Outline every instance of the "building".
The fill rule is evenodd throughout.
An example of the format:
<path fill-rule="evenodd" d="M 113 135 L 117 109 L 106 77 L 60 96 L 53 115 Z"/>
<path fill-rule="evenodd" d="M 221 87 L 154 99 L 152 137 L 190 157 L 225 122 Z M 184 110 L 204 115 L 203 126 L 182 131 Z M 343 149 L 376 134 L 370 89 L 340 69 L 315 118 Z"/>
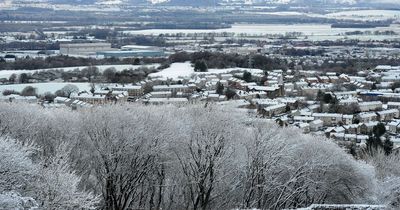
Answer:
<path fill-rule="evenodd" d="M 399 116 L 399 110 L 397 109 L 387 109 L 389 110 L 385 110 L 377 112 L 378 117 L 380 121 L 390 121 L 394 119 L 394 118 L 398 118 Z"/>
<path fill-rule="evenodd" d="M 376 113 L 372 112 L 363 112 L 365 113 L 360 113 L 357 117 L 360 122 L 366 123 L 371 121 L 375 121 L 378 120 L 378 115 Z"/>
<path fill-rule="evenodd" d="M 79 94 L 74 93 L 72 94 L 71 94 L 70 98 L 73 100 L 81 101 L 92 104 L 105 104 L 107 100 L 106 101 L 106 96 L 96 95 L 96 96 L 92 94 L 87 93 L 83 93 Z"/>
<path fill-rule="evenodd" d="M 382 102 L 378 101 L 371 101 L 367 102 L 361 102 L 358 104 L 361 112 L 376 111 L 382 110 L 382 106 L 383 106 Z"/>
<path fill-rule="evenodd" d="M 323 121 L 323 125 L 326 126 L 333 126 L 337 125 L 342 122 L 343 115 L 342 114 L 332 113 L 315 113 L 312 115 L 316 120 L 318 119 Z"/>
<path fill-rule="evenodd" d="M 392 133 L 396 133 L 400 131 L 400 121 L 398 120 L 394 120 L 396 121 L 393 121 L 389 123 L 388 122 L 388 127 L 389 127 L 388 131 Z"/>
<path fill-rule="evenodd" d="M 309 123 L 310 129 L 310 131 L 314 131 L 313 132 L 321 130 L 323 127 L 323 121 L 318 119 L 319 120 L 315 120 Z"/>
<path fill-rule="evenodd" d="M 96 55 L 96 52 L 102 51 L 111 50 L 111 43 L 69 43 L 67 44 L 60 44 L 60 54 L 65 55 Z"/>
<path fill-rule="evenodd" d="M 310 122 L 314 121 L 314 117 L 308 116 L 294 116 L 293 119 L 294 122 L 311 123 Z"/>
<path fill-rule="evenodd" d="M 343 115 L 343 120 L 342 121 L 345 125 L 349 125 L 353 123 L 353 120 L 354 116 L 352 115 Z"/>
<path fill-rule="evenodd" d="M 183 104 L 188 102 L 188 99 L 184 98 L 151 98 L 143 101 L 144 103 L 155 104 Z"/>
<path fill-rule="evenodd" d="M 265 92 L 268 98 L 273 98 L 280 97 L 284 96 L 284 86 L 282 85 L 278 85 L 280 86 L 248 86 L 248 90 L 249 92 L 256 91 L 258 92 L 261 91 Z"/>
<path fill-rule="evenodd" d="M 187 97 L 191 95 L 195 89 L 196 86 L 192 86 L 186 85 L 177 84 L 175 85 L 157 85 L 153 86 L 153 91 L 158 92 L 163 92 L 168 91 L 172 93 L 172 97 L 174 97 L 178 95 L 182 97 Z"/>
<path fill-rule="evenodd" d="M 131 50 L 129 51 L 125 50 L 121 51 L 116 50 L 112 51 L 104 51 L 96 52 L 96 56 L 100 58 L 119 58 L 138 57 L 160 57 L 165 56 L 165 53 L 163 51 L 157 50 Z"/>
<path fill-rule="evenodd" d="M 277 104 L 275 105 L 269 106 L 261 110 L 263 116 L 272 117 L 286 112 L 286 104 Z"/>
<path fill-rule="evenodd" d="M 141 96 L 144 94 L 144 90 L 142 86 L 138 85 L 117 85 L 109 88 L 113 91 L 124 91 L 128 92 L 128 96 L 132 97 L 136 97 Z"/>
<path fill-rule="evenodd" d="M 361 134 L 369 135 L 373 130 L 373 127 L 377 125 L 380 122 L 376 121 L 370 121 L 372 122 L 362 123 L 359 128 Z"/>
<path fill-rule="evenodd" d="M 387 104 L 387 108 L 390 109 L 400 109 L 400 102 L 388 102 Z"/>
<path fill-rule="evenodd" d="M 157 92 L 150 92 L 149 95 L 150 98 L 168 98 L 172 97 L 172 92 L 170 91 L 161 91 Z"/>

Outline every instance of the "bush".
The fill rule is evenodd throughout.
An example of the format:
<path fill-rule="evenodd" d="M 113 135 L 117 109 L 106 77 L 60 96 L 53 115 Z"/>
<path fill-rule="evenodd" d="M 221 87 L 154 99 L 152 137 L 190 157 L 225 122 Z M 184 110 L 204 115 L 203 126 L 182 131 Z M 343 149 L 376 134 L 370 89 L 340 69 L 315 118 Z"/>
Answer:
<path fill-rule="evenodd" d="M 37 95 L 36 88 L 35 88 L 31 86 L 27 86 L 22 90 L 20 95 L 23 96 L 35 96 Z"/>
<path fill-rule="evenodd" d="M 14 94 L 19 95 L 20 93 L 14 90 L 5 90 L 1 93 L 5 96 L 6 96 Z"/>

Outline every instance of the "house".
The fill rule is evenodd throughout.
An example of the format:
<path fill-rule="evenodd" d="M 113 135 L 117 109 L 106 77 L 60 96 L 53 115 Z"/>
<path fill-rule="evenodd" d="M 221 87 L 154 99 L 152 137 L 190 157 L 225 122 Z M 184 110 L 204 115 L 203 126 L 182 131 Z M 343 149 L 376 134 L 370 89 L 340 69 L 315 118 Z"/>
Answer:
<path fill-rule="evenodd" d="M 17 56 L 8 54 L 4 56 L 4 60 L 7 62 L 15 62 L 16 61 L 16 57 Z"/>
<path fill-rule="evenodd" d="M 303 81 L 304 82 L 296 82 L 294 83 L 294 87 L 295 89 L 299 90 L 303 88 L 308 87 L 308 83 Z"/>
<path fill-rule="evenodd" d="M 342 121 L 345 125 L 349 125 L 352 124 L 354 116 L 352 115 L 343 115 L 343 120 Z"/>
<path fill-rule="evenodd" d="M 273 98 L 280 97 L 284 96 L 284 89 L 283 85 L 278 85 L 280 86 L 248 86 L 248 90 L 249 92 L 254 91 L 261 91 L 265 92 L 268 98 Z"/>
<path fill-rule="evenodd" d="M 387 104 L 387 108 L 390 109 L 400 109 L 400 102 L 388 102 Z"/>
<path fill-rule="evenodd" d="M 310 127 L 309 123 L 301 123 L 297 125 L 299 126 L 298 127 L 303 130 L 303 133 L 309 133 L 310 131 Z"/>
<path fill-rule="evenodd" d="M 365 144 L 369 137 L 368 135 L 357 135 L 356 139 L 356 143 Z"/>
<path fill-rule="evenodd" d="M 324 132 L 327 137 L 332 137 L 332 135 L 336 135 L 338 133 L 345 133 L 345 128 L 340 126 L 336 127 L 328 127 L 327 130 L 326 128 Z"/>
<path fill-rule="evenodd" d="M 378 117 L 380 121 L 390 121 L 395 118 L 399 118 L 399 110 L 397 109 L 387 109 L 389 110 L 385 110 L 377 112 Z"/>
<path fill-rule="evenodd" d="M 340 99 L 339 101 L 339 105 L 346 105 L 357 104 L 358 102 L 357 98 L 349 98 L 345 99 Z"/>
<path fill-rule="evenodd" d="M 372 122 L 362 123 L 361 124 L 359 128 L 361 134 L 365 134 L 367 135 L 369 134 L 373 131 L 373 127 L 377 125 L 380 122 L 376 121 L 370 121 Z"/>
<path fill-rule="evenodd" d="M 393 120 L 395 121 L 391 121 L 389 124 L 388 122 L 388 131 L 392 133 L 396 133 L 400 131 L 400 121 L 398 120 Z"/>
<path fill-rule="evenodd" d="M 308 83 L 311 84 L 318 83 L 319 81 L 317 77 L 308 77 L 304 80 Z"/>
<path fill-rule="evenodd" d="M 316 120 L 318 119 L 323 121 L 323 125 L 326 126 L 338 125 L 341 121 L 342 123 L 342 114 L 332 113 L 315 113 L 312 115 Z"/>
<path fill-rule="evenodd" d="M 345 137 L 345 133 L 327 133 L 327 136 L 336 140 L 340 140 L 343 141 Z"/>
<path fill-rule="evenodd" d="M 107 101 L 106 96 L 102 95 L 95 95 L 87 93 L 82 93 L 76 94 L 78 93 L 72 93 L 70 97 L 71 99 L 75 101 L 75 105 L 76 103 L 77 105 L 78 101 L 81 101 L 92 104 L 105 104 Z"/>
<path fill-rule="evenodd" d="M 154 91 L 149 93 L 149 97 L 154 98 L 167 98 L 172 97 L 172 92 L 170 91 L 162 91 L 156 92 Z"/>
<path fill-rule="evenodd" d="M 358 104 L 361 112 L 376 111 L 382 110 L 382 106 L 383 106 L 382 102 L 378 101 L 371 101 L 367 102 L 361 102 Z"/>
<path fill-rule="evenodd" d="M 300 122 L 305 123 L 303 122 L 308 123 L 314 121 L 314 117 L 308 116 L 294 116 L 293 119 L 294 122 Z"/>
<path fill-rule="evenodd" d="M 330 81 L 329 77 L 327 76 L 317 76 L 317 77 L 319 81 L 319 82 L 324 83 L 329 83 Z"/>
<path fill-rule="evenodd" d="M 338 76 L 328 76 L 329 79 L 331 83 L 339 83 L 340 81 Z"/>
<path fill-rule="evenodd" d="M 173 93 L 171 94 L 176 94 L 178 92 L 190 93 L 194 91 L 187 85 L 177 84 L 175 85 L 157 85 L 153 86 L 153 91 L 170 91 Z"/>
<path fill-rule="evenodd" d="M 210 101 L 224 101 L 226 100 L 226 96 L 225 95 L 213 94 L 208 94 L 207 96 L 207 100 Z"/>
<path fill-rule="evenodd" d="M 307 108 L 305 109 L 300 109 L 302 110 L 297 109 L 292 111 L 291 114 L 293 116 L 311 116 L 313 112 L 309 110 Z M 314 118 L 313 119 L 314 121 Z"/>
<path fill-rule="evenodd" d="M 256 99 L 252 99 L 251 102 L 252 104 L 256 105 L 258 109 L 266 108 L 266 107 L 274 105 L 279 104 L 279 102 L 275 100 L 269 99 L 262 99 L 254 98 Z"/>
<path fill-rule="evenodd" d="M 348 125 L 344 125 L 343 127 L 345 128 L 346 132 L 346 133 L 355 134 L 359 133 L 359 126 L 361 125 L 357 124 L 350 124 Z"/>
<path fill-rule="evenodd" d="M 341 140 L 354 142 L 359 143 L 365 143 L 368 138 L 369 138 L 368 135 L 349 134 L 344 134 L 340 136 L 341 138 Z"/>
<path fill-rule="evenodd" d="M 144 92 L 144 90 L 142 86 L 138 85 L 116 85 L 109 88 L 113 91 L 127 91 L 129 96 L 131 97 L 135 97 L 142 96 Z"/>
<path fill-rule="evenodd" d="M 318 119 L 319 120 L 315 120 L 309 123 L 310 131 L 314 131 L 314 132 L 322 129 L 323 125 L 323 121 Z"/>
<path fill-rule="evenodd" d="M 286 112 L 286 104 L 277 104 L 275 105 L 269 106 L 261 110 L 263 116 L 272 117 Z"/>
<path fill-rule="evenodd" d="M 378 115 L 376 113 L 372 112 L 364 112 L 359 114 L 358 113 L 357 119 L 361 122 L 366 123 L 371 121 L 375 121 L 378 120 Z"/>
<path fill-rule="evenodd" d="M 188 99 L 184 98 L 149 98 L 151 99 L 143 100 L 144 103 L 155 104 L 183 104 L 188 102 Z"/>

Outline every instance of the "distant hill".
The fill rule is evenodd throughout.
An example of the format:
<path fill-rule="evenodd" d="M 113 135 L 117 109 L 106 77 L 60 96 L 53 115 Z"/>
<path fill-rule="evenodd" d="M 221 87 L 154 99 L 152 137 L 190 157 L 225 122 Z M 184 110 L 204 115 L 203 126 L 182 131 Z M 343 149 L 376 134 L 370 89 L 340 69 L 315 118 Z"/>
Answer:
<path fill-rule="evenodd" d="M 108 4 L 106 3 L 115 4 L 159 4 L 179 6 L 212 6 L 217 5 L 222 3 L 227 4 L 231 3 L 234 4 L 244 4 L 249 5 L 254 4 L 261 5 L 265 4 L 272 5 L 270 4 L 279 5 L 285 5 L 289 6 L 293 5 L 312 6 L 339 6 L 358 5 L 376 7 L 384 7 L 393 9 L 394 8 L 400 9 L 400 0 L 36 0 L 42 2 L 46 2 L 54 4 L 97 4 Z M 25 1 L 29 2 L 29 0 L 19 0 L 20 3 Z"/>

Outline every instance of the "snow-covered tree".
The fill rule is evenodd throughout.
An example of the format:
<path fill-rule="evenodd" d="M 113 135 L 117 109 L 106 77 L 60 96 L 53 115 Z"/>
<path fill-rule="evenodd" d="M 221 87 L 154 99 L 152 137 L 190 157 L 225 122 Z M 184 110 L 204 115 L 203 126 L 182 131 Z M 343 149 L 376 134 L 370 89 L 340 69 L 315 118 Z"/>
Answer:
<path fill-rule="evenodd" d="M 371 153 L 366 151 L 364 158 L 368 163 L 375 167 L 376 172 L 377 184 L 376 195 L 378 202 L 386 205 L 392 209 L 396 209 L 400 208 L 400 154 L 396 153 L 392 153 L 388 155 L 383 149 L 379 149 Z"/>
<path fill-rule="evenodd" d="M 11 139 L 8 139 L 0 137 L 0 192 L 11 191 L 22 191 L 29 190 L 29 186 L 34 180 L 37 173 L 37 169 L 29 157 L 29 151 L 25 148 Z"/>
<path fill-rule="evenodd" d="M 243 170 L 245 172 L 244 179 L 243 207 L 248 208 L 270 208 L 275 209 L 303 207 L 315 203 L 353 203 L 363 201 L 372 193 L 373 187 L 370 180 L 373 180 L 373 169 L 364 164 L 356 161 L 336 145 L 324 139 L 318 139 L 312 136 L 299 134 L 298 129 L 288 128 L 282 129 L 270 124 L 257 124 L 250 132 L 249 136 L 244 143 L 246 149 L 247 159 L 246 164 Z"/>
<path fill-rule="evenodd" d="M 45 160 L 40 163 L 41 168 L 39 171 L 39 175 L 35 185 L 35 190 L 37 193 L 36 197 L 40 202 L 40 206 L 46 209 L 62 210 L 67 209 L 94 209 L 101 199 L 89 192 L 79 190 L 78 186 L 81 180 L 82 179 L 72 171 L 68 159 L 69 153 L 67 148 L 63 145 L 58 148 L 56 155 Z"/>
<path fill-rule="evenodd" d="M 48 159 L 45 163 L 41 164 L 33 162 L 30 157 L 32 154 L 31 149 L 23 146 L 15 141 L 10 139 L 0 138 L 0 191 L 1 205 L 16 205 L 15 209 L 32 199 L 31 205 L 38 203 L 40 208 L 51 209 L 91 209 L 100 201 L 90 193 L 84 192 L 78 189 L 80 178 L 71 171 L 68 162 L 68 157 L 62 155 L 63 153 L 57 153 L 57 156 Z"/>
<path fill-rule="evenodd" d="M 41 207 L 53 209 L 93 208 L 99 200 L 95 195 L 101 195 L 99 207 L 106 209 L 221 209 L 244 208 L 276 209 L 306 207 L 313 203 L 384 203 L 395 207 L 400 187 L 397 156 L 375 156 L 373 160 L 367 159 L 368 165 L 354 159 L 335 144 L 327 139 L 303 134 L 297 129 L 288 127 L 282 128 L 261 119 L 250 118 L 237 110 L 212 104 L 199 104 L 180 106 L 147 106 L 136 104 L 120 104 L 75 111 L 64 109 L 44 109 L 36 105 L 0 103 L 0 189 L 8 192 L 13 190 L 22 196 L 34 198 Z M 386 194 L 382 193 L 385 186 L 390 187 Z M 11 141 L 4 137 L 15 139 Z"/>
<path fill-rule="evenodd" d="M 160 188 L 154 188 L 154 182 L 161 184 L 164 180 L 162 159 L 164 155 L 160 152 L 164 146 L 164 140 L 168 137 L 170 121 L 171 117 L 165 117 L 161 110 L 153 113 L 149 107 L 139 107 L 134 109 L 130 109 L 122 106 L 112 106 L 99 111 L 87 112 L 83 117 L 83 127 L 82 134 L 84 142 L 82 149 L 82 154 L 86 160 L 87 169 L 91 171 L 96 178 L 102 194 L 106 209 L 122 210 L 136 208 L 153 207 L 160 205 Z"/>
<path fill-rule="evenodd" d="M 234 181 L 233 176 L 235 168 L 231 164 L 234 157 L 234 146 L 240 136 L 239 129 L 237 125 L 237 121 L 219 109 L 212 107 L 193 107 L 180 112 L 180 123 L 177 124 L 177 133 L 172 150 L 176 159 L 177 169 L 181 176 L 174 178 L 179 180 L 179 187 L 184 199 L 177 202 L 183 205 L 177 208 L 196 209 L 205 209 L 227 207 L 225 202 L 229 203 L 230 188 Z"/>

